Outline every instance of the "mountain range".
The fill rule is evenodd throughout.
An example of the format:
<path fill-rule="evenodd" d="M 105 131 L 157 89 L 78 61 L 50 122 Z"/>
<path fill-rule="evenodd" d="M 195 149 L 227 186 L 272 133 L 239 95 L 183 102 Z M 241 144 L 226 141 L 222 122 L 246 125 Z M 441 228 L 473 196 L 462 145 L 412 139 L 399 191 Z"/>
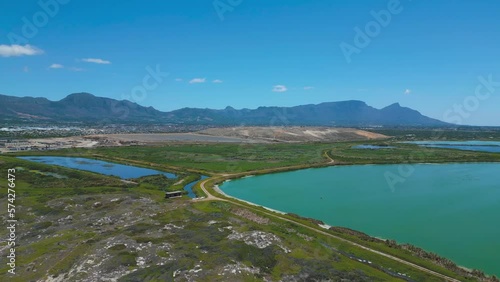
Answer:
<path fill-rule="evenodd" d="M 364 102 L 356 100 L 303 105 L 291 107 L 260 107 L 256 109 L 235 109 L 229 106 L 222 110 L 193 108 L 184 108 L 168 112 L 162 112 L 150 107 L 144 107 L 135 103 L 125 100 L 120 101 L 108 98 L 98 97 L 88 93 L 74 93 L 59 101 L 51 101 L 45 98 L 19 97 L 0 95 L 0 121 L 3 123 L 15 121 L 42 122 L 55 124 L 60 123 L 76 122 L 83 123 L 89 122 L 96 123 L 153 123 L 194 124 L 220 126 L 239 125 L 248 125 L 271 126 L 275 125 L 346 126 L 451 126 L 451 124 L 427 117 L 412 109 L 403 107 L 396 103 L 381 109 L 377 109 L 368 105 Z"/>

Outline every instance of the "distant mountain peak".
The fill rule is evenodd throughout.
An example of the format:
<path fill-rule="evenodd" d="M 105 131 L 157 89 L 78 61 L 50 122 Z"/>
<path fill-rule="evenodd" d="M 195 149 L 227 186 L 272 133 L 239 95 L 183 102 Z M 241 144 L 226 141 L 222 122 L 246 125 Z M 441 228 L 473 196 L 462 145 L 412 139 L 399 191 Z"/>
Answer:
<path fill-rule="evenodd" d="M 78 93 L 73 93 L 68 95 L 64 98 L 63 99 L 78 98 L 82 97 L 89 98 L 100 98 L 90 93 L 84 92 L 80 92 Z"/>
<path fill-rule="evenodd" d="M 393 108 L 402 108 L 399 102 L 395 102 L 397 103 L 394 103 L 384 108 L 384 109 Z"/>
<path fill-rule="evenodd" d="M 320 105 L 323 104 L 339 104 L 337 105 L 346 104 L 360 106 L 365 106 L 367 105 L 366 102 L 358 100 L 346 100 L 346 101 L 328 102 L 321 103 Z"/>

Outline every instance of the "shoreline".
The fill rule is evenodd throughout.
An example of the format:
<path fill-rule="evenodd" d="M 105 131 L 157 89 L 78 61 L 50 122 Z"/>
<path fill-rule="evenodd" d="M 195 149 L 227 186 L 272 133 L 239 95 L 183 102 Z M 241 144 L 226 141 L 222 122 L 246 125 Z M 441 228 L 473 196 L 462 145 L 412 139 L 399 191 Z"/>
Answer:
<path fill-rule="evenodd" d="M 288 215 L 289 213 L 284 212 L 270 208 L 267 207 L 262 205 L 255 204 L 255 203 L 232 196 L 230 196 L 224 192 L 220 189 L 219 185 L 216 184 L 212 186 L 214 191 L 228 198 L 238 201 L 243 202 L 252 206 L 257 207 L 263 208 L 269 211 L 284 215 Z M 471 268 L 456 264 L 456 268 L 457 267 L 467 272 L 471 273 L 474 271 Z M 317 224 L 318 227 L 328 230 L 332 227 L 336 227 L 326 224 Z M 367 234 L 369 237 L 384 241 L 388 240 L 392 240 L 384 238 L 372 236 L 368 234 Z M 402 245 L 406 244 L 420 248 L 420 247 L 411 244 L 407 242 L 405 243 L 397 243 L 398 245 Z M 486 277 L 492 277 L 496 275 L 492 274 L 486 274 L 485 273 Z M 361 231 L 352 229 L 354 230 L 352 231 L 361 232 L 363 231 Z M 423 249 L 421 249 L 427 252 L 429 252 L 427 250 Z M 434 264 L 439 265 L 434 262 L 433 261 Z M 229 181 L 231 180 L 227 180 L 225 181 Z M 298 215 L 301 216 L 303 215 Z M 342 226 L 337 226 L 340 227 Z M 346 228 L 348 227 L 343 227 Z M 445 258 L 447 257 L 442 257 Z"/>
<path fill-rule="evenodd" d="M 291 214 L 289 213 L 274 209 L 261 205 L 245 200 L 232 196 L 229 195 L 222 191 L 220 187 L 217 184 L 213 186 L 214 191 L 228 198 L 243 202 L 250 205 L 263 208 L 269 211 L 284 215 Z M 329 230 L 332 226 L 325 223 L 326 224 L 316 224 L 321 228 Z"/>
<path fill-rule="evenodd" d="M 218 185 L 217 184 L 213 186 L 214 191 L 224 196 L 225 197 L 229 198 L 246 203 L 247 204 L 257 207 L 260 207 L 272 212 L 278 213 L 279 214 L 284 215 L 288 214 L 288 213 L 270 208 L 248 201 L 240 199 L 236 197 L 231 196 L 222 191 Z"/>

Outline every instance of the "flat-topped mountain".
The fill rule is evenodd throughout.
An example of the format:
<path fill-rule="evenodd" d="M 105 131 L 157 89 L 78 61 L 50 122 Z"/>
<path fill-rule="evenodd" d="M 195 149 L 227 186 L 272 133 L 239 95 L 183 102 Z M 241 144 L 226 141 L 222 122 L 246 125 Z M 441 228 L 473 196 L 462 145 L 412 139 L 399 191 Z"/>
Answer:
<path fill-rule="evenodd" d="M 185 108 L 168 112 L 162 112 L 150 107 L 144 107 L 138 104 L 125 100 L 119 101 L 111 98 L 97 97 L 88 93 L 74 93 L 59 101 L 51 101 L 45 98 L 19 97 L 0 95 L 0 120 L 5 122 L 20 120 L 37 122 L 42 121 L 55 123 L 68 122 L 137 123 L 157 123 L 200 124 L 218 126 L 245 125 L 273 126 L 286 125 L 291 126 L 295 125 L 324 126 L 451 126 L 451 124 L 427 117 L 412 109 L 403 107 L 396 103 L 381 109 L 374 108 L 361 101 L 356 100 L 304 105 L 289 107 L 260 107 L 256 109 L 235 109 L 229 106 L 222 110 L 191 108 Z"/>

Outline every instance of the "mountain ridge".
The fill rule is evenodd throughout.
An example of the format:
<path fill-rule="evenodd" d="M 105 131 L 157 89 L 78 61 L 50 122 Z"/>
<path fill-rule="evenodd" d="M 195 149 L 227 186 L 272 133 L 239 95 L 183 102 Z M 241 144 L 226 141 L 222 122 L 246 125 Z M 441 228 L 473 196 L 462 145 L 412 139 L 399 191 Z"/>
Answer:
<path fill-rule="evenodd" d="M 423 115 L 414 109 L 403 107 L 398 103 L 394 103 L 381 109 L 377 109 L 360 100 L 352 100 L 301 105 L 289 107 L 267 106 L 261 106 L 255 109 L 238 109 L 228 106 L 223 109 L 195 108 L 187 107 L 167 112 L 163 112 L 151 107 L 145 107 L 127 100 L 116 100 L 111 98 L 99 97 L 89 93 L 73 93 L 58 101 L 52 101 L 42 97 L 20 97 L 0 95 L 0 120 L 21 120 L 34 122 L 38 120 L 51 121 L 55 123 L 64 122 L 140 123 L 159 123 L 198 124 L 220 126 L 243 125 L 251 125 L 270 126 L 274 125 L 349 126 L 451 126 L 453 125 Z"/>

